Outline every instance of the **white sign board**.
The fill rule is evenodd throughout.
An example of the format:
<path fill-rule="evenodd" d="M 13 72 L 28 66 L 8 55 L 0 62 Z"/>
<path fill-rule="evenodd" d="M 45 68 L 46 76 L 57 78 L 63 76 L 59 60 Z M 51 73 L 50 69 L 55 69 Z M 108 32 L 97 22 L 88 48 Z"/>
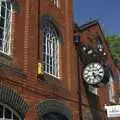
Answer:
<path fill-rule="evenodd" d="M 110 117 L 120 117 L 120 105 L 114 105 L 110 106 L 105 106 L 105 108 L 107 111 L 107 116 Z"/>

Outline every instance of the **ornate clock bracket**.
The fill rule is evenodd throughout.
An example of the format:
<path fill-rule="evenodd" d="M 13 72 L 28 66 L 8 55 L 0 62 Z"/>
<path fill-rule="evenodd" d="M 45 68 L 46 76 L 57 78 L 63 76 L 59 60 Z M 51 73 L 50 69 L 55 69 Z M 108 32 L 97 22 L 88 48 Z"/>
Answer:
<path fill-rule="evenodd" d="M 106 59 L 107 59 L 107 53 L 103 48 L 99 46 L 98 48 L 93 48 L 88 45 L 81 43 L 79 45 L 79 55 L 83 64 L 85 65 L 91 63 L 92 62 L 96 62 L 105 63 Z"/>
<path fill-rule="evenodd" d="M 91 74 L 91 78 L 87 78 L 90 79 L 93 77 L 94 79 L 93 81 L 95 81 L 97 79 L 98 79 L 98 83 L 97 80 L 96 83 L 91 84 L 92 85 L 96 87 L 100 87 L 100 86 L 108 83 L 109 79 L 109 67 L 110 66 L 106 65 L 107 55 L 107 51 L 106 53 L 105 49 L 103 45 L 103 42 L 99 36 L 96 36 L 96 45 L 93 46 L 93 43 L 92 45 L 90 44 L 86 44 L 80 41 L 80 36 L 78 35 L 77 34 L 74 38 L 74 42 L 76 46 L 77 50 L 77 52 L 79 55 L 79 57 L 82 63 L 83 68 L 83 72 L 91 63 L 91 66 L 96 63 L 103 68 L 104 74 L 103 78 L 100 79 L 100 77 L 102 76 L 98 75 L 102 73 L 96 73 L 98 74 L 95 79 L 93 73 L 94 75 L 94 72 L 88 73 Z M 86 82 L 88 84 L 90 84 L 88 81 L 88 83 Z M 83 79 L 85 80 L 84 76 Z M 93 69 L 95 69 L 94 67 Z M 92 80 L 90 81 L 92 82 Z"/>

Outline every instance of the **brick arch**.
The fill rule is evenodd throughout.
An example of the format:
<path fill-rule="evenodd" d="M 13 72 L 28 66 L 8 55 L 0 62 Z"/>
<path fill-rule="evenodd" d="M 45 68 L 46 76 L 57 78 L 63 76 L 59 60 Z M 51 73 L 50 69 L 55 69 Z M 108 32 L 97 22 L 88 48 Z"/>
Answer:
<path fill-rule="evenodd" d="M 19 94 L 12 90 L 12 89 L 2 85 L 0 85 L 0 103 L 3 103 L 9 106 L 13 109 L 23 118 L 25 113 L 25 111 L 26 113 L 28 109 L 28 105 L 20 95 L 19 97 Z"/>
<path fill-rule="evenodd" d="M 70 109 L 68 108 L 64 102 L 56 100 L 57 99 L 50 99 L 46 100 L 43 102 L 37 105 L 37 108 L 36 106 L 39 116 L 42 116 L 48 113 L 53 112 L 58 113 L 64 116 L 69 120 L 72 120 L 72 113 Z"/>
<path fill-rule="evenodd" d="M 63 41 L 63 37 L 61 32 L 60 27 L 58 23 L 54 18 L 55 17 L 45 14 L 47 15 L 41 15 L 40 18 L 40 28 L 42 31 L 44 23 L 45 22 L 47 22 L 45 21 L 49 22 L 54 25 L 55 28 L 60 38 L 60 42 L 62 43 Z"/>

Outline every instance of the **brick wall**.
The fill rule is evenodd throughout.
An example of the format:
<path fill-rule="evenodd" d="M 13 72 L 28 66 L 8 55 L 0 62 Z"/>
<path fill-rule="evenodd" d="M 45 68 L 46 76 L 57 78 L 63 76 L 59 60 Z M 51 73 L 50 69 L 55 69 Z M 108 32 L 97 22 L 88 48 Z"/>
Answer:
<path fill-rule="evenodd" d="M 73 120 L 80 120 L 80 112 L 81 114 L 79 103 L 79 93 L 81 94 L 82 104 L 83 110 L 89 111 L 90 106 L 89 105 L 89 100 L 85 90 L 84 82 L 81 73 L 80 84 L 81 90 L 78 89 L 78 85 L 79 83 L 78 78 L 78 74 L 77 65 L 78 67 L 77 58 L 77 54 L 75 46 L 73 42 L 73 15 L 72 0 L 60 0 L 60 8 L 56 8 L 49 0 L 19 0 L 18 3 L 20 8 L 20 12 L 13 13 L 13 30 L 12 37 L 13 35 L 12 42 L 12 57 L 6 60 L 6 62 L 10 68 L 2 69 L 0 72 L 1 73 L 0 78 L 0 83 L 6 86 L 11 88 L 24 98 L 24 100 L 29 104 L 29 109 L 25 116 L 25 120 L 38 120 L 39 118 L 38 113 L 37 115 L 36 105 L 48 99 L 56 99 L 62 101 L 71 109 L 73 116 Z M 57 26 L 62 39 L 62 41 L 60 44 L 60 79 L 57 79 L 45 74 L 43 79 L 42 77 L 38 78 L 37 75 L 37 63 L 42 61 L 42 44 L 43 40 L 42 35 L 40 28 L 41 17 L 45 15 L 49 15 L 52 19 L 54 24 Z M 103 33 L 102 33 L 98 24 L 92 26 L 85 29 L 80 32 L 80 38 L 82 42 L 87 44 L 91 44 L 88 37 L 92 37 L 97 33 L 104 39 Z M 108 94 L 106 90 L 107 86 L 105 86 L 99 90 L 100 96 L 91 98 L 91 100 L 95 101 L 96 107 L 97 109 L 107 101 L 107 94 Z M 105 43 L 104 44 L 105 50 L 108 54 L 108 62 L 112 63 L 112 59 L 107 47 Z M 83 68 L 82 63 L 80 65 L 80 71 L 82 72 Z M 85 112 L 83 116 L 86 116 Z M 85 108 L 83 107 L 88 106 Z"/>
<path fill-rule="evenodd" d="M 61 0 L 60 7 L 61 8 L 57 8 L 48 0 L 44 1 L 45 0 L 22 0 L 18 2 L 20 9 L 19 13 L 17 11 L 13 13 L 13 30 L 12 37 L 13 35 L 12 42 L 12 56 L 10 60 L 10 65 L 11 69 L 13 66 L 13 69 L 7 70 L 10 74 L 3 74 L 3 76 L 0 81 L 4 85 L 11 88 L 24 98 L 24 99 L 29 105 L 29 109 L 25 116 L 25 120 L 37 120 L 39 117 L 36 110 L 36 105 L 41 102 L 45 101 L 47 99 L 57 99 L 65 102 L 73 112 L 73 114 L 76 110 L 78 114 L 77 86 L 77 81 L 76 72 L 76 63 L 74 57 L 76 57 L 75 49 L 72 41 L 73 35 L 73 31 L 72 24 L 73 20 L 72 15 L 72 0 Z M 44 82 L 42 78 L 37 78 L 37 63 L 42 60 L 41 59 L 41 52 L 38 43 L 42 44 L 42 39 L 40 31 L 40 18 L 44 15 L 48 15 L 52 17 L 53 19 L 53 23 L 54 23 L 58 26 L 60 34 L 61 34 L 62 42 L 60 45 L 60 67 L 61 71 L 60 73 L 61 79 L 49 81 L 50 76 L 46 75 L 47 78 L 48 76 L 48 80 L 44 80 Z M 16 74 L 14 70 L 18 69 Z M 80 119 L 76 117 L 75 117 L 76 119 Z M 3 77 L 5 80 L 2 79 Z M 73 116 L 74 117 L 74 113 Z"/>

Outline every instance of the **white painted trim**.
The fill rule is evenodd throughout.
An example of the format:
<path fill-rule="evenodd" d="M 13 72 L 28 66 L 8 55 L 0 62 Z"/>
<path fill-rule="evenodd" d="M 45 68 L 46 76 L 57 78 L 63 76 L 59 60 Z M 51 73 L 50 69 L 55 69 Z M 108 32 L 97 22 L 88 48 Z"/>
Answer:
<path fill-rule="evenodd" d="M 60 36 L 58 35 L 56 30 L 53 24 L 49 22 L 44 24 L 43 32 L 44 36 L 43 35 L 44 40 L 44 44 L 43 44 L 45 47 L 45 51 L 43 51 L 43 55 L 45 59 L 43 62 L 44 64 L 44 70 L 46 73 L 56 77 L 59 78 L 59 42 Z"/>
<path fill-rule="evenodd" d="M 51 0 L 51 1 L 58 9 L 60 6 L 60 0 Z"/>
<path fill-rule="evenodd" d="M 10 52 L 11 44 L 11 40 L 12 26 L 12 4 L 10 4 L 10 8 L 9 10 L 6 3 L 4 8 L 5 10 L 5 16 L 3 17 L 4 16 L 0 16 L 0 17 L 4 19 L 4 28 L 0 26 L 1 29 L 3 29 L 3 38 L 1 39 L 2 41 L 2 47 L 1 45 L 2 49 L 0 51 L 2 53 L 7 54 L 5 55 L 10 55 L 11 50 Z M 0 12 L 2 7 L 1 4 L 2 6 L 1 2 L 6 2 L 3 0 L 1 1 L 0 2 Z M 8 10 L 10 13 L 10 17 L 11 18 L 7 19 L 8 15 L 7 17 L 8 12 L 7 14 Z M 7 51 L 5 50 L 6 48 L 5 49 L 6 45 L 9 45 L 7 47 Z M 9 24 L 8 25 L 8 26 L 5 25 Z M 9 27 L 9 28 L 6 27 L 10 26 Z"/>
<path fill-rule="evenodd" d="M 15 111 L 10 107 L 7 105 L 3 103 L 0 103 L 1 106 L 2 104 L 3 108 L 3 118 L 0 118 L 0 120 L 13 120 L 13 114 L 17 116 L 19 120 L 23 120 L 21 118 L 16 111 Z M 5 118 L 5 108 L 9 109 L 11 111 L 12 115 L 12 119 L 9 119 Z"/>

